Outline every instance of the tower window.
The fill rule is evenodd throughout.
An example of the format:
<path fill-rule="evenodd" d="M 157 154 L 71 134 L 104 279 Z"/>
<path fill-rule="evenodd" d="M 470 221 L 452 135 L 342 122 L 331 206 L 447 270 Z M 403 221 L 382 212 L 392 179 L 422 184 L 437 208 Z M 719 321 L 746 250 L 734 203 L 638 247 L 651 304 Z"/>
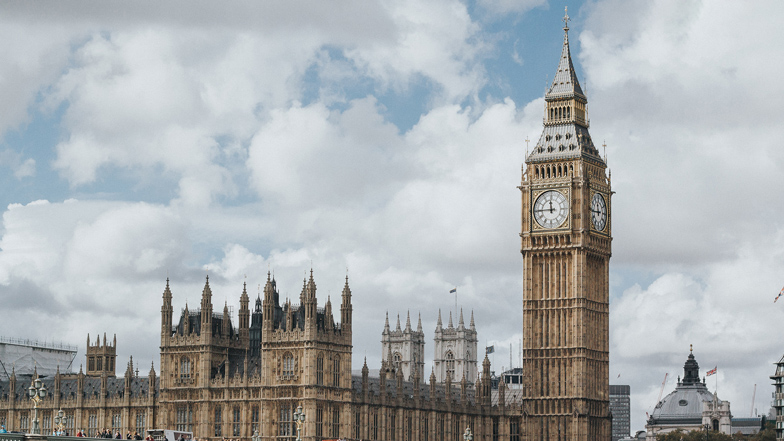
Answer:
<path fill-rule="evenodd" d="M 323 354 L 319 354 L 317 358 L 316 365 L 316 384 L 319 385 L 323 385 L 324 363 L 324 359 Z"/>
<path fill-rule="evenodd" d="M 188 357 L 182 357 L 180 361 L 180 378 L 183 379 L 187 379 L 191 378 L 191 363 Z"/>
<path fill-rule="evenodd" d="M 335 356 L 333 360 L 333 386 L 336 387 L 340 387 L 340 375 L 341 371 L 340 366 L 340 361 L 341 361 L 339 356 Z"/>
<path fill-rule="evenodd" d="M 453 353 L 450 351 L 448 351 L 445 358 L 446 358 L 446 370 L 450 377 L 450 378 L 454 380 L 455 372 L 455 361 Z"/>
<path fill-rule="evenodd" d="M 283 379 L 292 379 L 294 376 L 294 358 L 292 354 L 287 352 L 285 353 L 283 358 L 282 375 Z"/>

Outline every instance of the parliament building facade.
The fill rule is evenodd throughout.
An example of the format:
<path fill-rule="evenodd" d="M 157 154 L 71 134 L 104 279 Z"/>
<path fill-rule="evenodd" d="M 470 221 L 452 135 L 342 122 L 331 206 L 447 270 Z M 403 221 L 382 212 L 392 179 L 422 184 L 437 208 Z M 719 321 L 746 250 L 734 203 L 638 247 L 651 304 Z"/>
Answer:
<path fill-rule="evenodd" d="M 503 381 L 496 392 L 491 390 L 490 363 L 486 355 L 479 365 L 473 319 L 466 329 L 461 318 L 455 333 L 463 332 L 474 346 L 458 346 L 446 337 L 443 361 L 424 378 L 422 329 L 408 330 L 413 344 L 396 351 L 394 331 L 385 328 L 385 352 L 378 377 L 370 377 L 366 361 L 360 375 L 352 375 L 352 294 L 346 277 L 339 305 L 318 305 L 313 271 L 304 281 L 298 304 L 281 301 L 274 278 L 268 276 L 262 295 L 252 305 L 244 286 L 240 294 L 237 324 L 232 322 L 227 305 L 215 311 L 208 278 L 205 283 L 198 308 L 174 314 L 174 293 L 167 279 L 162 297 L 159 376 L 153 368 L 143 377 L 130 361 L 122 378 L 115 377 L 116 344 L 98 340 L 87 345 L 87 371 L 42 378 L 49 392 L 38 410 L 43 433 L 51 433 L 52 419 L 59 409 L 65 410 L 68 432 L 83 429 L 90 435 L 103 428 L 123 433 L 158 428 L 191 431 L 197 439 L 249 439 L 257 431 L 262 440 L 292 440 L 297 436 L 293 415 L 299 405 L 306 416 L 301 435 L 304 440 L 347 439 L 399 441 L 461 441 L 468 427 L 477 441 L 610 440 L 608 357 L 609 338 L 608 279 L 611 237 L 611 190 L 605 163 L 588 134 L 587 103 L 572 64 L 565 16 L 563 49 L 554 81 L 547 92 L 543 134 L 527 158 L 519 188 L 522 192 L 523 324 L 523 396 L 511 400 Z M 0 382 L 0 421 L 9 430 L 30 431 L 32 412 L 27 393 L 32 378 L 11 373 L 9 381 Z M 466 361 L 455 370 L 454 352 Z"/>

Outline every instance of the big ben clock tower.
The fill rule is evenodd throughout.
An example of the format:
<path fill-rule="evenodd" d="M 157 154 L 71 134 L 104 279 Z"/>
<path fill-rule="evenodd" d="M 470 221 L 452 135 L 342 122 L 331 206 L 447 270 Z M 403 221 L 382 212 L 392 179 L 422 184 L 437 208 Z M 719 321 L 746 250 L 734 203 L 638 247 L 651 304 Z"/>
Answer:
<path fill-rule="evenodd" d="M 553 83 L 547 91 L 543 132 L 523 167 L 521 249 L 523 260 L 523 308 L 524 428 L 526 440 L 611 440 L 611 424 L 609 413 L 609 261 L 611 254 L 611 185 L 606 173 L 606 164 L 591 139 L 586 112 L 587 99 L 580 86 L 572 62 L 569 47 L 567 14 L 564 18 L 564 41 L 561 56 Z"/>

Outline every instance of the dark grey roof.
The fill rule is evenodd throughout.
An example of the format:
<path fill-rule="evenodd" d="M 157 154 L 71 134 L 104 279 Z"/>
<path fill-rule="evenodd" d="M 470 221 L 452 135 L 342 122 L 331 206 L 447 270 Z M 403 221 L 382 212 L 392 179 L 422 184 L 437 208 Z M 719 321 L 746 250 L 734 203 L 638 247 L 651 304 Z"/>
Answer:
<path fill-rule="evenodd" d="M 434 401 L 438 400 L 445 401 L 446 397 L 446 386 L 438 383 L 435 388 L 435 397 L 431 397 L 430 392 L 430 385 L 427 383 L 419 383 L 420 398 L 424 400 Z M 377 396 L 380 394 L 381 379 L 377 377 L 368 377 L 368 384 L 369 394 Z M 392 398 L 396 398 L 398 390 L 396 380 L 386 379 L 386 392 Z M 413 382 L 403 381 L 402 393 L 406 397 L 412 397 L 416 389 Z M 362 376 L 352 376 L 352 388 L 355 394 L 362 394 Z M 451 387 L 451 399 L 458 402 L 461 398 L 461 391 L 459 383 L 453 383 Z M 469 403 L 475 403 L 475 391 L 472 387 L 466 390 L 466 397 Z"/>
<path fill-rule="evenodd" d="M 75 397 L 78 393 L 78 379 L 74 375 L 67 378 L 62 378 L 60 382 L 60 398 L 68 398 Z M 148 396 L 150 389 L 150 377 L 134 377 L 131 380 L 130 390 L 131 396 Z M 122 396 L 125 392 L 125 377 L 107 377 L 107 396 Z M 84 376 L 84 394 L 87 398 L 100 396 L 101 390 L 101 378 Z M 27 391 L 31 382 L 31 376 L 21 375 L 16 378 L 16 399 L 27 399 Z M 47 396 L 52 397 L 55 392 L 55 378 L 51 376 L 40 378 L 47 390 Z M 0 397 L 6 399 L 9 392 L 9 381 L 0 381 Z M 159 384 L 157 377 L 152 391 L 157 391 Z"/>
<path fill-rule="evenodd" d="M 581 88 L 575 72 L 570 53 L 568 37 L 568 27 L 564 27 L 564 39 L 560 61 L 553 82 L 546 95 L 546 98 L 559 98 L 575 96 L 586 98 Z"/>
<path fill-rule="evenodd" d="M 552 160 L 583 157 L 597 163 L 604 164 L 599 152 L 594 145 L 587 128 L 574 123 L 565 123 L 561 124 L 550 124 L 545 126 L 541 135 L 535 147 L 526 160 L 526 162 L 540 162 Z"/>

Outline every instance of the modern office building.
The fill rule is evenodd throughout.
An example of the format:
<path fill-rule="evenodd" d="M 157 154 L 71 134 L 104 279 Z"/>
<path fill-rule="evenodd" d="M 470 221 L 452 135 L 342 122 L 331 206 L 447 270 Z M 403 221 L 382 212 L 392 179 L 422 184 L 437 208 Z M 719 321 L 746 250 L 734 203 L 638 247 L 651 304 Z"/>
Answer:
<path fill-rule="evenodd" d="M 610 401 L 610 410 L 612 414 L 612 441 L 617 441 L 630 436 L 630 385 L 610 385 L 609 393 Z"/>

